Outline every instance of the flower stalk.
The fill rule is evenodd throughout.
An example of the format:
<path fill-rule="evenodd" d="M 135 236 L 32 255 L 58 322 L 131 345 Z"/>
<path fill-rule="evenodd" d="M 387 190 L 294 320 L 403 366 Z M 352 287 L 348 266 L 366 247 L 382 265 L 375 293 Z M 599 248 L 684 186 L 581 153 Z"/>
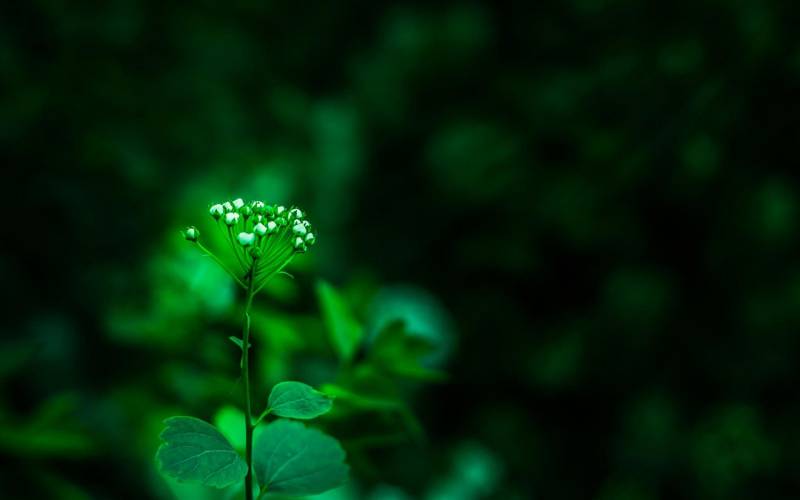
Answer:
<path fill-rule="evenodd" d="M 227 272 L 246 293 L 242 325 L 242 342 L 241 373 L 244 389 L 244 405 L 246 440 L 245 458 L 247 469 L 245 480 L 245 499 L 253 500 L 253 432 L 266 414 L 266 410 L 254 421 L 251 403 L 250 374 L 250 330 L 251 324 L 250 313 L 254 298 L 274 275 L 283 274 L 283 270 L 298 253 L 305 253 L 316 241 L 309 221 L 304 219 L 304 212 L 298 208 L 264 204 L 261 200 L 246 203 L 241 198 L 210 206 L 209 213 L 228 242 L 236 264 L 231 267 L 200 242 L 200 233 L 193 225 L 182 232 L 186 240 L 197 246 L 200 251 L 211 258 Z"/>
<path fill-rule="evenodd" d="M 247 466 L 247 474 L 245 477 L 245 491 L 247 500 L 252 500 L 253 496 L 253 477 L 252 454 L 253 434 L 254 426 L 252 422 L 252 416 L 250 386 L 249 357 L 250 335 L 250 316 L 249 314 L 255 292 L 254 287 L 254 278 L 251 271 L 247 281 L 247 293 L 243 321 L 243 330 L 242 332 L 243 342 L 241 368 L 245 395 L 245 409 L 246 445 L 245 458 Z"/>

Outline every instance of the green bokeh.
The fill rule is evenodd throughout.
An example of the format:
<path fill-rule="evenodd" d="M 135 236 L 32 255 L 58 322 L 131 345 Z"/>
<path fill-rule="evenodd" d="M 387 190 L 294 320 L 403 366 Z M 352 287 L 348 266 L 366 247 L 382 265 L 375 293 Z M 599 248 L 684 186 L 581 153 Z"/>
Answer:
<path fill-rule="evenodd" d="M 252 313 L 255 400 L 262 406 L 274 382 L 298 379 L 339 396 L 319 425 L 342 442 L 353 470 L 349 484 L 318 497 L 324 500 L 598 499 L 603 500 L 795 498 L 800 474 L 800 407 L 797 402 L 800 313 L 796 91 L 800 81 L 799 9 L 793 2 L 580 0 L 508 4 L 485 2 L 203 2 L 189 6 L 150 1 L 114 0 L 105 3 L 5 2 L 0 8 L 0 144 L 3 155 L 3 306 L 0 353 L 0 498 L 108 499 L 239 498 L 241 490 L 209 491 L 160 476 L 153 460 L 164 417 L 192 414 L 218 425 L 235 447 L 242 448 L 238 347 L 227 339 L 239 332 L 242 295 L 226 274 L 182 239 L 180 230 L 195 224 L 209 246 L 224 255 L 226 242 L 207 215 L 210 204 L 239 196 L 302 206 L 314 223 L 319 243 L 259 296 Z M 326 286 L 353 344 L 337 344 L 320 289 Z"/>

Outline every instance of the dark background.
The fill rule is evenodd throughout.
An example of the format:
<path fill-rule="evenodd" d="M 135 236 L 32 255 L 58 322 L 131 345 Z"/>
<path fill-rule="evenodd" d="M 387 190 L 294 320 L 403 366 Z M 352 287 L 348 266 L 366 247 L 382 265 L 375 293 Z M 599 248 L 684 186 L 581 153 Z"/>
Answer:
<path fill-rule="evenodd" d="M 197 271 L 195 256 L 178 231 L 207 217 L 208 204 L 238 196 L 302 205 L 319 230 L 319 245 L 292 271 L 296 278 L 261 301 L 266 312 L 311 322 L 318 314 L 313 281 L 324 277 L 361 305 L 384 287 L 410 283 L 431 293 L 455 340 L 444 365 L 449 381 L 416 387 L 408 398 L 428 437 L 423 444 L 404 441 L 368 450 L 370 469 L 354 463 L 352 485 L 332 498 L 512 498 L 634 500 L 669 498 L 795 498 L 800 488 L 800 398 L 797 393 L 800 313 L 797 153 L 800 70 L 799 16 L 793 2 L 580 0 L 504 3 L 248 2 L 193 2 L 190 8 L 163 2 L 5 2 L 0 9 L 0 140 L 3 162 L 3 305 L 0 367 L 0 496 L 7 498 L 173 498 L 152 464 L 162 418 L 185 411 L 209 419 L 232 391 L 237 359 L 224 340 L 239 314 L 230 288 Z M 262 360 L 267 380 L 313 371 L 314 357 Z"/>

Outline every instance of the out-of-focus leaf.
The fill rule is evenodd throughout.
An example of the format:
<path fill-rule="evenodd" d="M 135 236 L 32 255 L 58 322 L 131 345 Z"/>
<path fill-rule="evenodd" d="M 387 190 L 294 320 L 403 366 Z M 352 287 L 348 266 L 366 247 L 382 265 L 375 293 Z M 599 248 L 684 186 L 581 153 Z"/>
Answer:
<path fill-rule="evenodd" d="M 409 408 L 405 402 L 398 398 L 384 397 L 361 393 L 357 393 L 339 385 L 331 384 L 326 384 L 321 387 L 322 392 L 335 397 L 347 405 L 351 406 L 355 409 L 363 411 L 368 411 L 387 412 L 396 414 L 403 423 L 408 431 L 415 439 L 420 440 L 424 439 L 424 432 L 422 427 L 417 418 Z"/>
<path fill-rule="evenodd" d="M 268 400 L 268 409 L 275 415 L 288 418 L 301 419 L 313 419 L 329 411 L 332 406 L 332 398 L 308 385 L 301 382 L 287 381 L 279 383 L 273 387 Z"/>
<path fill-rule="evenodd" d="M 434 349 L 433 345 L 426 339 L 408 334 L 403 321 L 394 321 L 386 326 L 377 336 L 369 350 L 369 358 L 378 370 L 382 370 L 401 377 L 430 381 L 440 381 L 446 379 L 446 374 L 440 371 L 427 368 L 423 365 L 423 358 Z"/>
<path fill-rule="evenodd" d="M 165 422 L 166 426 L 160 437 L 164 442 L 157 451 L 157 458 L 164 473 L 179 480 L 198 481 L 207 486 L 223 488 L 242 480 L 247 472 L 247 465 L 230 443 L 215 427 L 197 418 L 181 416 L 168 418 Z"/>
<path fill-rule="evenodd" d="M 343 298 L 331 285 L 324 281 L 318 281 L 316 290 L 325 323 L 334 348 L 341 359 L 347 363 L 351 360 L 363 337 L 363 328 L 355 318 Z"/>
<path fill-rule="evenodd" d="M 73 458 L 87 455 L 93 452 L 95 446 L 92 440 L 84 433 L 80 431 L 67 429 L 49 429 L 33 428 L 29 426 L 2 426 L 0 430 L 0 450 L 15 455 L 31 457 L 58 457 Z"/>
<path fill-rule="evenodd" d="M 254 467 L 257 479 L 263 491 L 288 495 L 311 495 L 318 494 L 338 486 L 346 480 L 349 468 L 344 462 L 345 454 L 337 440 L 315 429 L 308 428 L 299 422 L 281 419 L 269 424 L 263 433 L 256 441 L 254 449 Z"/>
<path fill-rule="evenodd" d="M 214 417 L 214 423 L 217 428 L 236 450 L 244 454 L 246 445 L 245 420 L 244 412 L 240 409 L 233 406 L 227 405 L 219 409 Z M 265 426 L 258 426 L 254 431 L 254 439 L 258 437 L 263 430 Z"/>
<path fill-rule="evenodd" d="M 369 340 L 373 340 L 392 323 L 398 321 L 404 322 L 408 335 L 424 339 L 430 344 L 429 350 L 422 359 L 423 364 L 429 368 L 437 367 L 446 361 L 453 349 L 455 337 L 452 319 L 437 297 L 422 288 L 408 285 L 395 285 L 382 288 L 372 300 L 367 319 L 367 328 Z"/>
<path fill-rule="evenodd" d="M 244 450 L 246 445 L 245 428 L 245 420 L 244 413 L 239 409 L 232 406 L 224 406 L 218 410 L 213 419 L 216 427 L 231 444 L 236 449 L 240 451 Z"/>
<path fill-rule="evenodd" d="M 365 410 L 390 411 L 396 410 L 403 405 L 402 401 L 392 398 L 383 398 L 355 393 L 344 387 L 333 384 L 325 384 L 320 388 L 324 393 L 342 400 L 360 409 Z"/>

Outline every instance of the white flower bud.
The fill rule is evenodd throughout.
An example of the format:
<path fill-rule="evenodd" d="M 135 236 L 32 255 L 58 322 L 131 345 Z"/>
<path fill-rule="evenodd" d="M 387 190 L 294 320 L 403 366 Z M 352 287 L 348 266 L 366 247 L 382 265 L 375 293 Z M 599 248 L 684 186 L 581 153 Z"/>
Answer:
<path fill-rule="evenodd" d="M 254 226 L 253 231 L 260 236 L 264 236 L 267 232 L 267 227 L 263 224 L 259 222 Z"/>
<path fill-rule="evenodd" d="M 299 236 L 295 238 L 294 244 L 294 248 L 297 249 L 302 249 L 306 246 L 302 237 Z"/>
<path fill-rule="evenodd" d="M 308 233 L 305 238 L 305 242 L 310 245 L 313 245 L 315 242 L 315 235 L 312 233 Z"/>
<path fill-rule="evenodd" d="M 244 202 L 241 198 L 237 198 L 237 199 L 233 201 L 233 205 L 237 210 L 242 208 L 244 206 Z"/>
<path fill-rule="evenodd" d="M 209 213 L 210 211 L 211 216 L 218 220 L 224 213 L 225 209 L 222 204 L 215 204 L 210 207 Z"/>
<path fill-rule="evenodd" d="M 311 225 L 311 224 L 308 220 L 304 220 L 300 222 L 298 223 L 300 223 L 305 227 L 308 229 Z"/>
<path fill-rule="evenodd" d="M 238 240 L 241 245 L 245 247 L 249 246 L 253 244 L 255 240 L 255 235 L 252 233 L 242 232 L 238 234 Z"/>
<path fill-rule="evenodd" d="M 276 215 L 280 216 L 281 215 L 285 212 L 286 208 L 283 206 L 278 206 L 276 210 Z"/>
<path fill-rule="evenodd" d="M 265 204 L 261 201 L 257 201 L 259 200 L 251 202 L 252 208 L 257 211 L 261 210 L 265 208 Z"/>
<path fill-rule="evenodd" d="M 288 220 L 302 219 L 303 215 L 303 213 L 299 208 L 294 208 L 289 211 L 288 216 Z"/>
<path fill-rule="evenodd" d="M 278 226 L 276 222 L 271 220 L 267 222 L 267 230 L 269 234 L 273 234 L 278 231 Z"/>
<path fill-rule="evenodd" d="M 225 222 L 228 226 L 232 226 L 237 223 L 240 217 L 239 213 L 233 212 L 229 212 L 225 214 Z"/>
<path fill-rule="evenodd" d="M 233 211 L 233 206 L 230 202 L 226 202 L 222 204 L 227 213 Z"/>
<path fill-rule="evenodd" d="M 189 241 L 196 242 L 199 237 L 199 231 L 193 226 L 191 226 L 186 229 L 184 233 L 185 239 Z"/>
<path fill-rule="evenodd" d="M 295 235 L 302 236 L 306 235 L 307 231 L 306 227 L 299 223 L 292 228 L 292 230 Z"/>

